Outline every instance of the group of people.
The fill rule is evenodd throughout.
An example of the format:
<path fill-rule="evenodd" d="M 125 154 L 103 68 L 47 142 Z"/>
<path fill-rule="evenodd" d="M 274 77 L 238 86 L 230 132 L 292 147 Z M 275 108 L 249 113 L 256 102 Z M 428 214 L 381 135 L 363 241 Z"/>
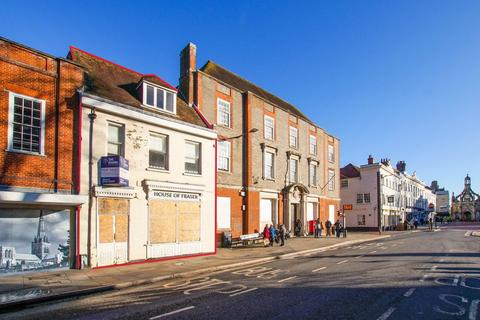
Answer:
<path fill-rule="evenodd" d="M 275 242 L 283 246 L 287 237 L 287 230 L 284 224 L 278 224 L 277 228 L 272 224 L 266 224 L 263 231 L 264 246 L 273 246 Z M 342 223 L 338 220 L 333 224 L 328 218 L 323 225 L 319 218 L 317 218 L 314 223 L 314 237 L 318 238 L 322 237 L 322 232 L 325 228 L 326 232 L 326 238 L 335 235 L 338 239 L 344 231 Z M 303 225 L 300 219 L 297 219 L 294 224 L 294 236 L 300 237 L 302 234 Z"/>
<path fill-rule="evenodd" d="M 327 219 L 325 222 L 326 237 L 331 237 L 329 236 L 335 235 L 338 239 L 342 233 L 344 231 L 342 223 L 337 219 L 337 221 L 332 225 L 331 221 Z M 322 231 L 324 230 L 324 225 L 323 227 L 322 223 L 318 217 L 315 221 L 314 226 L 314 237 L 319 239 L 322 235 Z"/>
<path fill-rule="evenodd" d="M 273 224 L 267 225 L 269 224 L 266 224 L 263 231 L 263 235 L 264 245 L 265 247 L 270 246 L 274 247 L 273 246 L 275 242 L 278 243 L 280 242 L 280 246 L 284 246 L 287 235 L 287 230 L 284 224 L 278 224 L 276 229 Z"/>

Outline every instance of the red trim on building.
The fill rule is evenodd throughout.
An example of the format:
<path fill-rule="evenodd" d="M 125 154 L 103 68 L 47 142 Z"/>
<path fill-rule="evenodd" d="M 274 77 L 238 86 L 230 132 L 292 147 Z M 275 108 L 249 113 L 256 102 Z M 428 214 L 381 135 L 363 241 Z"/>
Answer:
<path fill-rule="evenodd" d="M 138 261 L 134 261 L 121 264 L 117 264 L 105 266 L 99 266 L 91 268 L 93 269 L 102 269 L 132 265 L 149 263 L 166 261 L 173 260 L 192 258 L 207 256 L 215 255 L 215 251 L 210 253 L 203 253 L 190 255 L 180 256 L 167 257 L 163 258 L 153 259 Z"/>
<path fill-rule="evenodd" d="M 215 182 L 214 180 L 215 186 L 215 205 L 214 203 L 215 217 L 214 236 L 214 251 L 216 255 L 217 249 L 216 241 L 217 225 L 217 187 L 218 183 L 217 156 L 217 143 L 218 139 L 215 139 L 215 162 L 214 160 L 215 166 L 214 170 L 215 174 Z"/>
<path fill-rule="evenodd" d="M 198 108 L 195 104 L 192 104 L 193 108 L 204 122 L 210 129 L 213 129 L 213 125 L 209 122 L 203 114 Z"/>

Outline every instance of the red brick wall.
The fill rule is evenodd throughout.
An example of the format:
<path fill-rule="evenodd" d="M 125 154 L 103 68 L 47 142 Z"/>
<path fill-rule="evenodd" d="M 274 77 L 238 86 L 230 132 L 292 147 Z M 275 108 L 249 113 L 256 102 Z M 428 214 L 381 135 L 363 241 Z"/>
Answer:
<path fill-rule="evenodd" d="M 324 222 L 328 219 L 329 215 L 328 209 L 329 205 L 335 205 L 335 221 L 332 221 L 333 224 L 338 218 L 337 210 L 338 211 L 340 207 L 340 201 L 338 200 L 324 199 L 320 199 L 319 205 L 320 215 L 320 217 L 319 215 L 321 221 Z"/>
<path fill-rule="evenodd" d="M 259 222 L 260 216 L 260 193 L 257 191 L 248 191 L 247 194 L 247 224 L 245 227 L 247 233 L 251 233 L 260 232 L 263 230 L 259 230 L 260 226 L 259 227 L 260 220 Z"/>
<path fill-rule="evenodd" d="M 238 237 L 243 234 L 242 229 L 242 224 L 243 224 L 242 220 L 243 216 L 242 211 L 242 204 L 243 206 L 242 198 L 240 195 L 240 191 L 235 189 L 217 187 L 217 197 L 230 197 L 231 206 L 230 210 L 231 216 L 230 230 L 225 230 L 221 229 L 217 230 L 217 245 L 221 240 L 221 236 L 224 231 L 232 231 L 232 237 Z"/>
<path fill-rule="evenodd" d="M 55 123 L 56 59 L 27 49 L 9 42 L 0 40 L 0 185 L 18 187 L 26 187 L 48 189 L 52 189 L 54 185 L 55 169 Z M 39 99 L 45 100 L 45 156 L 23 154 L 5 151 L 8 145 L 8 129 L 9 91 Z M 59 144 L 58 155 L 58 189 L 71 191 L 73 180 L 73 167 L 75 140 L 74 122 L 77 104 L 76 91 L 83 83 L 83 71 L 77 66 L 63 60 L 60 64 L 60 96 L 58 140 Z"/>

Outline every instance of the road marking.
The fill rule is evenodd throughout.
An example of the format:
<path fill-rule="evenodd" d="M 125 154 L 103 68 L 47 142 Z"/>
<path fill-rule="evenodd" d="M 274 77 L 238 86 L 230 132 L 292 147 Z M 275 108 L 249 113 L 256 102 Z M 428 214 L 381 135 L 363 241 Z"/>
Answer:
<path fill-rule="evenodd" d="M 363 257 L 364 257 L 364 255 L 360 255 L 354 258 L 357 259 Z"/>
<path fill-rule="evenodd" d="M 388 248 L 384 246 L 380 248 L 382 249 L 383 250 L 387 249 Z"/>
<path fill-rule="evenodd" d="M 253 288 L 246 290 L 232 294 L 228 295 L 231 297 L 238 295 L 239 295 L 253 291 L 259 289 L 257 288 Z"/>
<path fill-rule="evenodd" d="M 157 319 L 165 317 L 178 313 L 185 311 L 187 311 L 195 308 L 194 306 L 191 306 L 187 307 L 170 312 L 166 313 L 153 317 L 149 318 L 151 320 Z"/>
<path fill-rule="evenodd" d="M 426 274 L 424 275 L 423 275 L 422 279 L 418 280 L 421 282 L 423 282 L 430 276 Z"/>
<path fill-rule="evenodd" d="M 429 270 L 434 271 L 439 267 L 435 265 L 434 267 L 433 265 L 431 269 Z"/>
<path fill-rule="evenodd" d="M 378 251 L 373 250 L 375 251 L 370 252 L 370 254 L 376 253 Z"/>
<path fill-rule="evenodd" d="M 404 293 L 404 297 L 408 297 L 412 295 L 415 290 L 415 288 L 412 288 L 410 289 L 406 292 Z"/>
<path fill-rule="evenodd" d="M 472 301 L 469 311 L 469 320 L 476 320 L 477 318 L 477 314 L 478 306 L 480 302 L 480 300 L 476 300 Z"/>
<path fill-rule="evenodd" d="M 379 320 L 385 320 L 389 318 L 391 314 L 396 310 L 394 309 L 396 308 L 392 307 L 390 308 L 378 318 L 376 319 Z"/>
<path fill-rule="evenodd" d="M 312 270 L 312 272 L 317 272 L 325 269 L 328 267 L 322 267 Z"/>
<path fill-rule="evenodd" d="M 276 282 L 282 283 L 280 282 L 284 282 L 292 279 L 297 278 L 297 276 L 293 276 L 291 277 L 287 277 L 289 278 L 282 279 Z"/>
<path fill-rule="evenodd" d="M 471 235 L 472 231 L 468 231 L 463 235 L 467 237 Z"/>
<path fill-rule="evenodd" d="M 393 247 L 397 246 L 397 244 L 392 244 L 392 248 Z"/>
<path fill-rule="evenodd" d="M 443 258 L 438 261 L 440 262 L 444 262 L 444 259 Z"/>
<path fill-rule="evenodd" d="M 347 262 L 350 260 L 343 260 L 341 261 L 336 263 L 338 264 L 342 264 Z"/>

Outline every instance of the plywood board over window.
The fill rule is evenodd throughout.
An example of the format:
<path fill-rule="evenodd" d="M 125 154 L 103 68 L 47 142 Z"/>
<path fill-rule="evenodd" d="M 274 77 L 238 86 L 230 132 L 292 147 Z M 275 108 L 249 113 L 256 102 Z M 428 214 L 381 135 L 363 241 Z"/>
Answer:
<path fill-rule="evenodd" d="M 128 225 L 129 203 L 129 199 L 107 198 L 98 198 L 99 238 L 99 242 L 103 243 L 124 242 L 128 242 Z"/>
<path fill-rule="evenodd" d="M 200 204 L 197 202 L 178 202 L 178 214 L 179 228 L 178 241 L 181 242 L 200 241 Z"/>
<path fill-rule="evenodd" d="M 150 223 L 149 227 L 150 233 L 150 241 L 152 244 L 161 243 L 171 243 L 176 242 L 176 237 L 177 221 L 176 212 L 177 210 L 175 201 L 157 200 L 150 200 Z"/>

